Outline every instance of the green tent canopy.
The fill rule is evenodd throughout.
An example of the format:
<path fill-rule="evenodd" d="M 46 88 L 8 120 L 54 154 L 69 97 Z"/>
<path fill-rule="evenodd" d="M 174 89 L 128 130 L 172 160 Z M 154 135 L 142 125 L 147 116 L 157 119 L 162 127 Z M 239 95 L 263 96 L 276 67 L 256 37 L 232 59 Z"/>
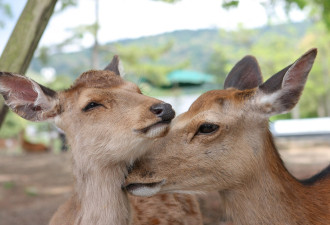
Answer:
<path fill-rule="evenodd" d="M 209 74 L 206 74 L 195 71 L 185 70 L 177 70 L 168 74 L 167 77 L 168 81 L 172 84 L 179 83 L 192 84 L 196 84 L 211 83 L 215 80 L 213 76 Z"/>

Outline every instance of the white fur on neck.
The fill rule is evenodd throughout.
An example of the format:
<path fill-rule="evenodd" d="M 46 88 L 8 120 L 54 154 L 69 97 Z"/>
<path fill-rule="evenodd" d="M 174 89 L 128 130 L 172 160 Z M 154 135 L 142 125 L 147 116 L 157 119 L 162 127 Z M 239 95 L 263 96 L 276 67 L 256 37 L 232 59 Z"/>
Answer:
<path fill-rule="evenodd" d="M 115 165 L 110 165 L 106 168 L 89 167 L 89 169 L 83 168 L 74 168 L 74 172 L 79 174 L 75 174 L 76 178 L 76 187 L 75 187 L 79 200 L 81 203 L 81 209 L 75 223 L 81 225 L 88 225 L 92 224 L 103 225 L 116 224 L 125 225 L 129 225 L 129 205 L 126 193 L 123 192 L 121 188 L 126 172 L 126 164 L 117 164 Z"/>

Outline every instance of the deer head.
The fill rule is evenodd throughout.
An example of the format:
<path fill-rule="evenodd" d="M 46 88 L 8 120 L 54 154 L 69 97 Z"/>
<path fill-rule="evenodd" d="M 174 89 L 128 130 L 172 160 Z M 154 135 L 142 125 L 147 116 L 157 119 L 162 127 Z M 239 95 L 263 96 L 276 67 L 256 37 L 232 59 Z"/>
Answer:
<path fill-rule="evenodd" d="M 130 161 L 143 154 L 143 146 L 164 135 L 175 114 L 170 105 L 153 98 L 143 95 L 137 85 L 122 79 L 120 75 L 119 59 L 116 55 L 110 64 L 103 70 L 93 70 L 83 73 L 68 90 L 57 92 L 43 86 L 24 76 L 6 72 L 0 72 L 0 92 L 3 96 L 7 105 L 20 116 L 30 121 L 48 121 L 53 122 L 66 133 L 70 145 L 74 152 L 74 157 L 82 157 L 86 159 L 78 161 L 87 166 L 98 160 L 97 165 L 106 166 L 108 162 Z"/>
<path fill-rule="evenodd" d="M 264 83 L 262 83 L 262 76 L 256 59 L 248 55 L 238 62 L 226 78 L 224 90 L 215 90 L 207 92 L 199 97 L 191 106 L 188 111 L 174 119 L 167 136 L 154 145 L 154 150 L 135 164 L 126 181 L 128 191 L 136 195 L 149 196 L 159 192 L 195 192 L 215 190 L 228 190 L 254 180 L 257 175 L 263 172 L 263 165 L 276 168 L 270 158 L 278 153 L 268 151 L 268 145 L 272 143 L 267 140 L 269 136 L 268 118 L 273 115 L 287 112 L 295 106 L 299 99 L 304 87 L 308 74 L 311 69 L 317 53 L 317 49 L 311 49 L 291 65 L 277 73 Z"/>

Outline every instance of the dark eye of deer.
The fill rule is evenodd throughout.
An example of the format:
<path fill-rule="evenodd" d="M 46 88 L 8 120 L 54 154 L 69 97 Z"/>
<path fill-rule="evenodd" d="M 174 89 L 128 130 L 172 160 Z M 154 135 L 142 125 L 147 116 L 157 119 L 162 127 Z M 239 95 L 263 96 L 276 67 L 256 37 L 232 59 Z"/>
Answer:
<path fill-rule="evenodd" d="M 217 129 L 218 131 L 219 126 L 215 124 L 205 123 L 201 125 L 198 130 L 197 134 L 209 134 L 215 132 Z"/>
<path fill-rule="evenodd" d="M 91 102 L 89 103 L 84 107 L 86 108 L 83 108 L 83 111 L 86 112 L 90 110 L 99 106 L 101 106 L 103 105 L 95 102 Z"/>

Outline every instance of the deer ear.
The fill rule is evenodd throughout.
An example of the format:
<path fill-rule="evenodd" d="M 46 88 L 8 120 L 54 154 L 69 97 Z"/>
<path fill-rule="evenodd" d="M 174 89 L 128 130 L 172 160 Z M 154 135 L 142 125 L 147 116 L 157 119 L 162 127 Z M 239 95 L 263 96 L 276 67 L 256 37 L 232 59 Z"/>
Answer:
<path fill-rule="evenodd" d="M 0 92 L 3 96 L 7 105 L 16 113 L 20 116 L 28 120 L 35 121 L 43 121 L 48 120 L 53 118 L 60 113 L 60 107 L 58 107 L 58 101 L 56 92 L 37 83 L 31 80 L 24 76 L 19 75 L 6 72 L 0 72 Z"/>
<path fill-rule="evenodd" d="M 123 77 L 124 75 L 123 67 L 121 62 L 118 56 L 119 55 L 115 55 L 109 65 L 108 65 L 103 69 L 106 70 L 111 71 L 115 73 L 116 75 L 121 76 Z"/>
<path fill-rule="evenodd" d="M 291 110 L 298 102 L 303 90 L 309 73 L 312 67 L 317 54 L 317 49 L 313 48 L 300 57 L 296 62 L 289 66 L 285 68 L 273 76 L 263 84 L 259 88 L 256 97 L 258 108 L 261 109 L 262 113 L 268 116 L 278 114 L 285 113 Z"/>
<path fill-rule="evenodd" d="M 249 55 L 247 56 L 246 56 L 237 63 L 229 73 L 226 78 L 224 85 L 225 89 L 230 87 L 235 88 L 241 90 L 252 89 L 258 87 L 262 82 L 262 77 L 259 65 L 255 57 Z"/>

